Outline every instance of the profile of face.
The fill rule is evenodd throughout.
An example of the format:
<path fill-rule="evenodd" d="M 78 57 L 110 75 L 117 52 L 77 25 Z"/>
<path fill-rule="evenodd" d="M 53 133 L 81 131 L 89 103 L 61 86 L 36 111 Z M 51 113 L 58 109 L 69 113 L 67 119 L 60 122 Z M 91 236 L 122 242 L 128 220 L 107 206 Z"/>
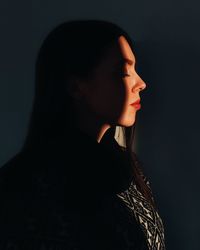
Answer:
<path fill-rule="evenodd" d="M 106 54 L 102 61 L 95 69 L 89 80 L 81 83 L 80 89 L 82 98 L 82 102 L 80 104 L 80 108 L 87 107 L 88 112 L 94 115 L 100 120 L 106 124 L 113 125 L 118 125 L 128 127 L 134 125 L 137 108 L 131 104 L 140 99 L 139 93 L 146 88 L 146 84 L 137 73 L 135 69 L 135 64 L 136 60 L 134 54 L 125 37 L 124 36 L 120 36 Z"/>

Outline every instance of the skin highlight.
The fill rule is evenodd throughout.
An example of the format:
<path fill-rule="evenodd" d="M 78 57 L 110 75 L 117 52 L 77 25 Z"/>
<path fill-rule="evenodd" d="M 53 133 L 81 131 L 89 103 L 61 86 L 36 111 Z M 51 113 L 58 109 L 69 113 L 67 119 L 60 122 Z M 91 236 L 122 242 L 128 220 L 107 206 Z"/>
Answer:
<path fill-rule="evenodd" d="M 137 73 L 135 70 L 135 64 L 136 60 L 134 54 L 125 37 L 121 35 L 106 54 L 101 63 L 96 68 L 90 78 L 86 80 L 80 79 L 73 79 L 73 91 L 70 91 L 74 98 L 74 105 L 76 116 L 76 123 L 78 127 L 89 135 L 99 143 L 107 130 L 112 126 L 118 125 L 128 127 L 134 125 L 137 109 L 130 104 L 141 98 L 138 93 L 146 88 L 146 84 Z"/>

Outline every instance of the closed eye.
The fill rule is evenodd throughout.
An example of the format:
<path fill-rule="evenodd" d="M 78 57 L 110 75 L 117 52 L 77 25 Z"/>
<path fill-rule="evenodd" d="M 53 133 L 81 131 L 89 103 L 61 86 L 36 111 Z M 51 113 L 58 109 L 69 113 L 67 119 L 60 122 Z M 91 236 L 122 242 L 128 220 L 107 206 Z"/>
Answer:
<path fill-rule="evenodd" d="M 127 73 L 122 73 L 122 77 L 125 78 L 125 77 L 129 77 L 131 76 Z"/>

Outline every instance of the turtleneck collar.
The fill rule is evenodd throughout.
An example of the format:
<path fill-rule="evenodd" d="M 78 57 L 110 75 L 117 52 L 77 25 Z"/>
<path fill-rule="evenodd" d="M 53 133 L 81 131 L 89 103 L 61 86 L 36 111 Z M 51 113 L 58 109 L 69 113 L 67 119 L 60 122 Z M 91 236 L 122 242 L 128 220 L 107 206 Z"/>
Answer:
<path fill-rule="evenodd" d="M 71 195 L 90 192 L 89 193 L 92 195 L 109 193 L 116 194 L 125 190 L 129 187 L 133 177 L 132 167 L 130 163 L 130 159 L 127 152 L 123 151 L 115 139 L 114 134 L 112 129 L 108 129 L 99 143 L 96 140 L 77 128 L 73 128 L 61 137 L 51 141 L 46 147 L 42 147 L 37 151 L 38 155 L 36 156 L 35 152 L 32 152 L 37 165 L 33 167 L 39 169 L 38 171 L 44 171 L 46 177 L 45 178 L 50 184 L 52 187 L 50 191 L 56 194 L 60 192 L 61 196 Z"/>
<path fill-rule="evenodd" d="M 85 153 L 84 161 L 85 159 L 88 164 L 83 166 L 84 169 L 88 168 L 89 172 L 91 170 L 93 174 L 88 174 L 85 178 L 89 177 L 88 184 L 92 179 L 92 183 L 96 186 L 101 190 L 105 189 L 109 190 L 114 193 L 118 193 L 127 189 L 129 186 L 133 178 L 132 166 L 130 162 L 130 157 L 126 151 L 123 151 L 121 146 L 117 142 L 114 137 L 115 132 L 113 128 L 109 128 L 105 133 L 99 143 L 93 138 L 84 132 L 76 128 L 75 135 L 73 143 L 78 147 L 77 154 L 77 158 L 80 152 L 82 157 Z"/>

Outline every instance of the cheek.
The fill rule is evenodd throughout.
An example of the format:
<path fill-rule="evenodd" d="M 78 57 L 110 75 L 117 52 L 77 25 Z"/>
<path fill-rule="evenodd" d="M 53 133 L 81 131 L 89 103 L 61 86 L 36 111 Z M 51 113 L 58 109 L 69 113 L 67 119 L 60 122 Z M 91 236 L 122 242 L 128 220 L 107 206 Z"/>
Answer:
<path fill-rule="evenodd" d="M 122 83 L 114 81 L 104 81 L 104 84 L 101 85 L 101 88 L 97 88 L 93 97 L 93 103 L 96 110 L 100 115 L 107 119 L 114 120 L 115 120 L 120 116 L 123 111 L 125 103 L 126 97 L 125 90 Z"/>

